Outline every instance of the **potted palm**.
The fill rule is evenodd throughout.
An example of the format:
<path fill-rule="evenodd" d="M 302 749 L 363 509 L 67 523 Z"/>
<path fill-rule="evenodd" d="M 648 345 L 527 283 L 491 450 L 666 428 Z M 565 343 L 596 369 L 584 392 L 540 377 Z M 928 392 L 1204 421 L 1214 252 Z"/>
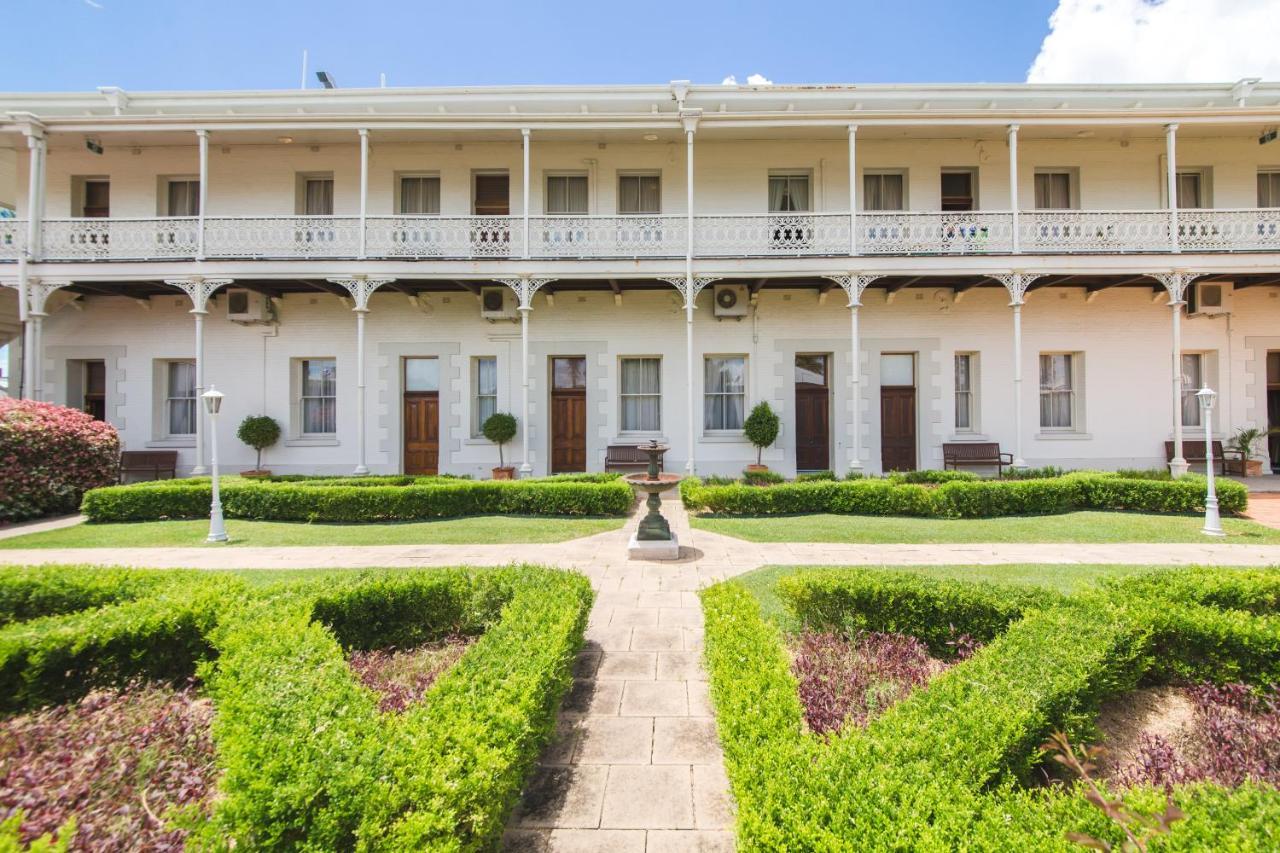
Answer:
<path fill-rule="evenodd" d="M 1227 448 L 1240 456 L 1244 476 L 1249 477 L 1260 476 L 1262 467 L 1262 458 L 1253 456 L 1259 443 L 1269 435 L 1278 430 L 1265 430 L 1254 427 L 1239 428 L 1227 444 Z"/>
<path fill-rule="evenodd" d="M 238 427 L 237 436 L 241 441 L 255 450 L 257 455 L 254 471 L 242 472 L 242 476 L 263 478 L 271 476 L 271 471 L 262 469 L 261 460 L 262 450 L 277 443 L 281 434 L 281 427 L 272 417 L 264 416 L 247 416 Z"/>
<path fill-rule="evenodd" d="M 494 480 L 511 480 L 515 478 L 515 468 L 511 466 L 506 466 L 503 457 L 503 446 L 515 437 L 517 430 L 517 419 L 509 413 L 495 413 L 486 419 L 482 425 L 481 430 L 485 438 L 498 445 L 500 465 L 492 469 L 492 475 Z"/>
<path fill-rule="evenodd" d="M 760 402 L 753 409 L 744 424 L 744 432 L 746 437 L 757 449 L 757 462 L 747 466 L 746 472 L 762 472 L 768 470 L 767 466 L 762 464 L 762 453 L 763 449 L 772 445 L 776 440 L 780 430 L 780 419 L 767 402 Z"/>

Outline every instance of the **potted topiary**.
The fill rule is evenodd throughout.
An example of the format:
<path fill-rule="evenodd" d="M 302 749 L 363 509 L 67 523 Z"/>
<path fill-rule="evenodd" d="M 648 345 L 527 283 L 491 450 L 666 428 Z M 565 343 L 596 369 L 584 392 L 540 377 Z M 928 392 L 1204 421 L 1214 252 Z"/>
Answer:
<path fill-rule="evenodd" d="M 505 465 L 502 450 L 504 445 L 515 437 L 517 430 L 517 419 L 509 413 L 495 413 L 486 419 L 482 425 L 481 430 L 485 438 L 498 445 L 500 465 L 492 469 L 493 480 L 511 480 L 515 478 L 515 467 Z"/>
<path fill-rule="evenodd" d="M 261 458 L 263 449 L 272 446 L 279 440 L 281 433 L 280 426 L 272 417 L 264 416 L 247 416 L 238 427 L 237 436 L 241 441 L 255 450 L 257 454 L 255 470 L 242 472 L 242 476 L 263 478 L 271 476 L 271 471 L 262 469 Z"/>
<path fill-rule="evenodd" d="M 1247 477 L 1260 476 L 1262 467 L 1262 460 L 1253 456 L 1258 443 L 1269 435 L 1278 432 L 1277 430 L 1265 430 L 1254 427 L 1247 427 L 1237 430 L 1235 434 L 1227 443 L 1227 449 L 1239 455 L 1243 475 Z"/>
<path fill-rule="evenodd" d="M 747 438 L 757 448 L 757 462 L 753 465 L 748 465 L 745 471 L 768 471 L 767 467 L 762 464 L 762 453 L 763 449 L 772 445 L 778 436 L 780 428 L 780 419 L 767 402 L 760 402 L 753 409 L 744 424 L 744 432 Z"/>

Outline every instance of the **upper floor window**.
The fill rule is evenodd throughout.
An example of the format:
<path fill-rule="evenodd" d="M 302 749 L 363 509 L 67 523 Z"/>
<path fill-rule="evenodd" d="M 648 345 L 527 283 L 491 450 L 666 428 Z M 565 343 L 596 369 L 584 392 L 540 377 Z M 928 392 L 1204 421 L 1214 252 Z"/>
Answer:
<path fill-rule="evenodd" d="M 1177 197 L 1177 208 L 1204 208 L 1209 206 L 1209 180 L 1207 170 L 1199 169 L 1180 171 L 1176 174 Z"/>
<path fill-rule="evenodd" d="M 334 212 L 334 182 L 332 174 L 303 174 L 299 176 L 298 196 L 298 208 L 301 215 L 316 216 L 331 216 Z"/>
<path fill-rule="evenodd" d="M 769 212 L 806 212 L 811 210 L 810 175 L 806 172 L 781 172 L 768 175 L 768 198 Z"/>
<path fill-rule="evenodd" d="M 1073 174 L 1067 170 L 1038 170 L 1034 176 L 1035 206 L 1039 210 L 1069 209 L 1073 207 Z"/>
<path fill-rule="evenodd" d="M 588 177 L 584 174 L 548 174 L 546 179 L 545 212 L 549 215 L 585 215 L 589 212 L 588 195 Z"/>
<path fill-rule="evenodd" d="M 660 176 L 656 174 L 623 174 L 619 176 L 618 193 L 618 213 L 623 215 L 632 214 L 657 214 L 661 213 Z"/>
<path fill-rule="evenodd" d="M 504 172 L 485 172 L 473 174 L 473 214 L 479 216 L 507 216 L 510 212 L 509 187 L 509 175 Z"/>
<path fill-rule="evenodd" d="M 440 211 L 440 177 L 433 175 L 404 175 L 399 177 L 398 194 L 398 213 L 404 215 L 438 215 Z"/>
<path fill-rule="evenodd" d="M 186 178 L 167 178 L 165 182 L 165 215 L 171 217 L 194 217 L 199 215 L 200 193 L 200 184 L 198 179 Z"/>
<path fill-rule="evenodd" d="M 1261 208 L 1275 208 L 1280 207 L 1280 170 L 1262 170 L 1257 174 L 1257 206 Z"/>
<path fill-rule="evenodd" d="M 72 177 L 73 216 L 99 218 L 110 216 L 110 181 L 104 177 Z"/>
<path fill-rule="evenodd" d="M 905 174 L 901 172 L 863 173 L 863 209 L 870 211 L 900 211 L 905 209 Z"/>
<path fill-rule="evenodd" d="M 944 170 L 941 174 L 941 210 L 946 211 L 973 211 L 976 207 L 975 184 L 975 172 L 968 169 L 959 170 Z"/>

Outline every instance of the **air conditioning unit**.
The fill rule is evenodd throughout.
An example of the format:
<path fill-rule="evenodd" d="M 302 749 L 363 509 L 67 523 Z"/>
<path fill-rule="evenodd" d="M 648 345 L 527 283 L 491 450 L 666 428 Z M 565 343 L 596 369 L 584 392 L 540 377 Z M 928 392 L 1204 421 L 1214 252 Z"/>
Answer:
<path fill-rule="evenodd" d="M 1193 284 L 1189 290 L 1187 298 L 1187 314 L 1212 316 L 1230 313 L 1232 290 L 1229 284 L 1217 282 L 1203 282 Z"/>
<path fill-rule="evenodd" d="M 514 296 L 507 287 L 503 286 L 482 288 L 480 294 L 482 318 L 491 322 L 504 321 L 510 321 L 516 319 L 516 309 Z"/>
<path fill-rule="evenodd" d="M 244 289 L 233 288 L 226 291 L 227 319 L 233 322 L 245 324 L 262 324 L 271 322 L 271 306 L 267 297 L 260 293 Z"/>
<path fill-rule="evenodd" d="M 743 285 L 715 285 L 713 289 L 714 301 L 714 316 L 718 318 L 741 318 L 747 316 L 749 312 L 749 301 L 747 288 Z"/>

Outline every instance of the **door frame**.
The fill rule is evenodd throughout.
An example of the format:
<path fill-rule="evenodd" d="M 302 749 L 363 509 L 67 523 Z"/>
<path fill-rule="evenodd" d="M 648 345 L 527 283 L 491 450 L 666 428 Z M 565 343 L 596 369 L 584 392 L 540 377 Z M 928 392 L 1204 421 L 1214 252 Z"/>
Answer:
<path fill-rule="evenodd" d="M 818 387 L 796 382 L 794 378 L 795 359 L 802 356 L 821 356 L 825 363 L 824 377 L 825 383 L 824 387 L 827 400 L 827 422 L 826 427 L 827 463 L 826 470 L 833 470 L 834 444 L 833 440 L 834 428 L 834 402 L 835 396 L 832 375 L 836 359 L 833 353 L 828 351 L 797 351 L 792 354 L 792 413 L 794 421 L 793 430 L 795 434 L 793 453 L 793 462 L 797 472 L 802 471 L 799 467 L 799 416 L 795 398 L 799 396 L 801 387 Z"/>
<path fill-rule="evenodd" d="M 589 396 L 590 376 L 588 372 L 591 359 L 587 354 L 572 354 L 558 351 L 547 354 L 545 364 L 545 374 L 547 383 L 545 429 L 546 427 L 546 471 L 548 476 L 557 473 L 576 473 L 554 471 L 554 444 L 555 438 L 553 401 L 556 391 L 554 376 L 554 364 L 556 359 L 580 359 L 584 366 L 584 385 L 581 391 L 583 402 L 584 459 L 582 473 L 589 471 L 590 453 L 590 419 Z"/>
<path fill-rule="evenodd" d="M 876 352 L 876 362 L 877 384 L 875 399 L 878 422 L 881 473 L 885 473 L 883 461 L 885 426 L 883 420 L 883 399 L 882 390 L 887 389 L 911 389 L 914 397 L 914 416 L 913 421 L 914 443 L 913 456 L 916 470 L 920 470 L 922 461 L 921 444 L 923 433 L 921 426 L 922 413 L 920 397 L 921 352 L 913 350 L 891 349 Z M 884 355 L 911 355 L 913 368 L 912 385 L 888 385 L 884 383 L 882 368 Z"/>
<path fill-rule="evenodd" d="M 405 428 L 405 400 L 411 394 L 423 395 L 428 392 L 411 392 L 407 390 L 405 374 L 407 361 L 414 359 L 434 359 L 437 363 L 438 377 L 437 390 L 435 394 L 437 402 L 437 474 L 442 470 L 444 460 L 445 432 L 444 403 L 440 387 L 443 383 L 446 357 L 438 354 L 419 354 L 409 353 L 400 355 L 397 362 L 398 374 L 396 386 L 398 390 L 398 404 L 396 408 L 398 415 L 398 472 L 402 475 L 406 474 L 405 449 L 407 440 Z"/>

